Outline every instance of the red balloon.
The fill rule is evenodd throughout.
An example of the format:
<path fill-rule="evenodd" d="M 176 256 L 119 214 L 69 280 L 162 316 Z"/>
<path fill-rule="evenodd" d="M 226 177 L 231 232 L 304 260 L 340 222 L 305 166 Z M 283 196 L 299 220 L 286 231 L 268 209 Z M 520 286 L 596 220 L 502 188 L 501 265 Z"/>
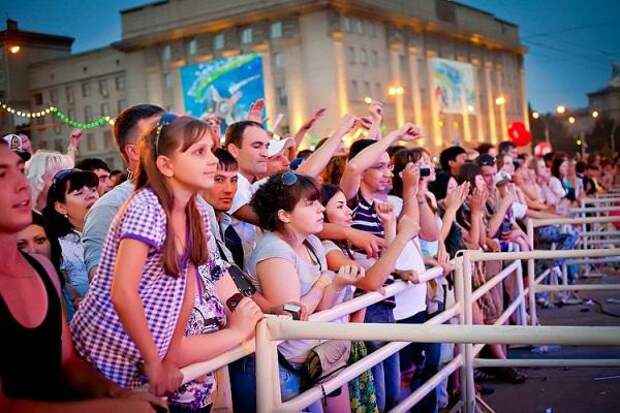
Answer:
<path fill-rule="evenodd" d="M 552 152 L 552 148 L 550 144 L 547 142 L 540 142 L 540 143 L 536 145 L 534 149 L 534 153 L 535 157 L 540 158 L 541 158 L 548 153 Z"/>
<path fill-rule="evenodd" d="M 512 142 L 517 146 L 524 146 L 530 143 L 532 137 L 531 132 L 526 129 L 523 122 L 518 121 L 510 124 L 508 131 L 509 136 Z"/>

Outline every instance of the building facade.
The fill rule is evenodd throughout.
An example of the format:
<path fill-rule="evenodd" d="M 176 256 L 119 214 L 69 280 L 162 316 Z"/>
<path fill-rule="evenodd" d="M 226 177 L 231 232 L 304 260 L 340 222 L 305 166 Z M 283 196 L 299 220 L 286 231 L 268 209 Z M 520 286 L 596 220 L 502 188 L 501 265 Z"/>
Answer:
<path fill-rule="evenodd" d="M 54 89 L 58 90 L 59 107 L 65 107 L 66 89 L 73 88 L 75 95 L 73 106 L 78 120 L 85 118 L 87 105 L 95 114 L 106 101 L 113 117 L 116 113 L 113 100 L 129 105 L 148 101 L 179 112 L 184 109 L 180 69 L 189 64 L 253 52 L 261 55 L 268 118 L 273 119 L 280 113 L 286 116 L 282 124 L 284 132 L 296 130 L 319 107 L 327 108 L 326 120 L 317 123 L 315 135 L 321 137 L 328 133 L 345 113 L 362 114 L 366 111 L 368 98 L 384 101 L 386 129 L 393 128 L 407 121 L 413 122 L 423 129 L 423 145 L 434 151 L 458 142 L 466 146 L 475 146 L 481 142 L 496 142 L 506 139 L 508 126 L 512 121 L 528 122 L 523 60 L 525 49 L 520 42 L 517 27 L 488 13 L 446 0 L 268 0 L 259 2 L 247 0 L 168 0 L 122 11 L 122 39 L 111 47 L 33 66 L 30 70 L 30 93 L 48 95 Z M 474 84 L 471 100 L 460 113 L 442 111 L 433 65 L 438 58 L 470 67 Z M 105 79 L 110 83 L 110 96 L 97 95 L 98 81 Z M 90 154 L 104 153 L 103 127 Z M 37 140 L 54 146 L 55 134 L 46 129 Z M 85 98 L 80 92 L 84 83 L 92 84 L 93 94 Z M 110 82 L 124 77 L 122 90 L 116 90 Z"/>

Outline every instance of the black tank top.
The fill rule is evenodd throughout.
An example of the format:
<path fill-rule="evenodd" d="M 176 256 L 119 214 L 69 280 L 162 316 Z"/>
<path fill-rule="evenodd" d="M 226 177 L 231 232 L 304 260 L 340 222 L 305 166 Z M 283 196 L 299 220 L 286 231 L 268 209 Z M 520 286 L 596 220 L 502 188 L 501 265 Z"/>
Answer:
<path fill-rule="evenodd" d="M 61 364 L 62 348 L 61 341 L 62 327 L 61 306 L 58 293 L 48 274 L 38 261 L 26 254 L 22 254 L 34 269 L 43 282 L 47 296 L 48 304 L 47 312 L 41 324 L 34 328 L 27 328 L 23 326 L 14 318 L 1 295 L 0 298 L 0 378 L 4 395 L 10 398 L 36 400 L 57 400 L 65 398 L 62 385 Z"/>

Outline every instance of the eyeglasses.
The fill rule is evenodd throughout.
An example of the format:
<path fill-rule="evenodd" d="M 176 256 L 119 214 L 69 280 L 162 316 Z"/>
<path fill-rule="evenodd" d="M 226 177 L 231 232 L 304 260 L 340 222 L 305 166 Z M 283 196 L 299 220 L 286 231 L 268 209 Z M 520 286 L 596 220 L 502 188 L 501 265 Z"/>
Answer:
<path fill-rule="evenodd" d="M 164 126 L 170 125 L 175 120 L 179 117 L 175 114 L 171 113 L 166 113 L 162 115 L 157 125 L 156 135 L 155 140 L 155 157 L 157 157 L 159 153 L 158 149 L 161 132 Z"/>
<path fill-rule="evenodd" d="M 298 179 L 297 174 L 291 171 L 287 171 L 283 173 L 281 177 L 281 181 L 284 186 L 291 186 L 297 183 Z"/>

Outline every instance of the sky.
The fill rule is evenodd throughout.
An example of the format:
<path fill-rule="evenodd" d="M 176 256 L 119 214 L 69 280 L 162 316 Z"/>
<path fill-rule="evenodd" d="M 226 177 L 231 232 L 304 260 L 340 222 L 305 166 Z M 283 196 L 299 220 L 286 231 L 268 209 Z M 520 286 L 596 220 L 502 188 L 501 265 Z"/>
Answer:
<path fill-rule="evenodd" d="M 587 93 L 603 88 L 611 77 L 611 61 L 620 62 L 620 0 L 459 0 L 464 4 L 481 9 L 518 25 L 522 42 L 528 49 L 525 60 L 527 94 L 533 109 L 541 112 L 552 111 L 559 103 L 573 108 L 587 107 Z M 121 25 L 119 11 L 145 3 L 149 0 L 0 0 L 0 26 L 4 27 L 4 21 L 9 17 L 19 22 L 19 27 L 26 30 L 70 36 L 76 38 L 73 48 L 75 53 L 107 45 L 121 38 Z"/>

